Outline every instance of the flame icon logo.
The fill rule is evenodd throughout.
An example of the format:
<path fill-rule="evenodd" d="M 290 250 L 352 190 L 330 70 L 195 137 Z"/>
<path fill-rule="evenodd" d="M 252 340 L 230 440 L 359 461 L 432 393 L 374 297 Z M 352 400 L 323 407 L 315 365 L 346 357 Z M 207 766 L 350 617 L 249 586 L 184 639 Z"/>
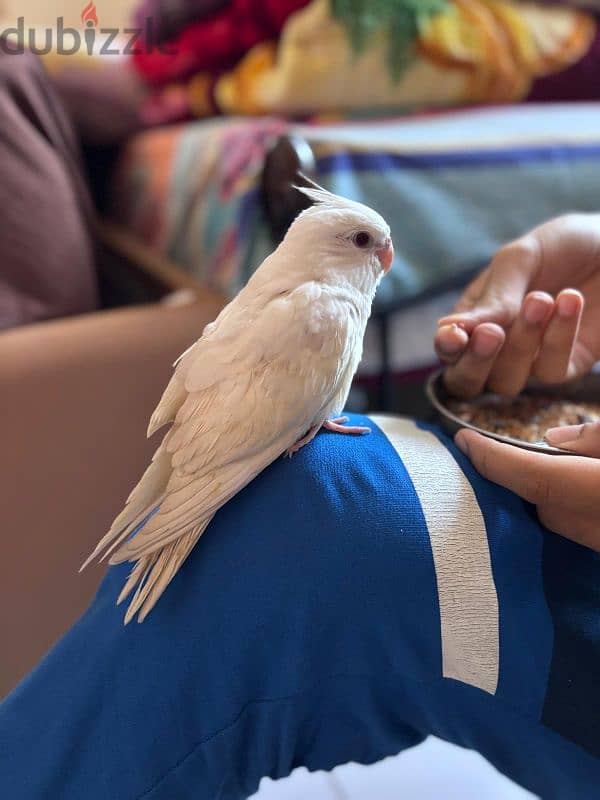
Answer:
<path fill-rule="evenodd" d="M 96 7 L 93 0 L 89 0 L 91 1 L 86 5 L 81 14 L 81 20 L 83 24 L 88 27 L 94 26 L 98 26 L 98 19 Z"/>

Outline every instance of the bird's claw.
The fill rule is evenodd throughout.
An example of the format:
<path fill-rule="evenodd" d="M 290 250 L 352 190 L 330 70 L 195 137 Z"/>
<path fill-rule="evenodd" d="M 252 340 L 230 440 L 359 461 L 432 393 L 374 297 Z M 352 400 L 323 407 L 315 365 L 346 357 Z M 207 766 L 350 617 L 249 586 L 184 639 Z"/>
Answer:
<path fill-rule="evenodd" d="M 371 433 L 371 428 L 364 426 L 348 426 L 344 425 L 350 420 L 347 416 L 341 416 L 324 422 L 322 427 L 327 430 L 344 434 L 363 435 Z M 315 425 L 309 429 L 306 435 L 298 440 L 285 451 L 284 456 L 290 458 L 303 447 L 311 441 L 319 430 L 319 426 Z"/>

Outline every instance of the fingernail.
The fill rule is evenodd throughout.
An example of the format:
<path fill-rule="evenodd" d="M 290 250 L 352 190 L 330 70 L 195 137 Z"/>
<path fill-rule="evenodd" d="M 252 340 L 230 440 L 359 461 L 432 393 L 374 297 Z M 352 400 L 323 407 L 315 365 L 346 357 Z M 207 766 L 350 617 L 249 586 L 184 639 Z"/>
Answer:
<path fill-rule="evenodd" d="M 455 324 L 454 324 L 444 326 L 438 330 L 437 337 L 437 343 L 440 349 L 445 353 L 449 355 L 453 355 L 464 349 L 465 343 L 456 338 L 456 333 L 462 330 Z M 450 333 L 454 334 L 454 338 L 448 338 Z"/>
<path fill-rule="evenodd" d="M 579 424 L 577 425 L 573 425 L 551 428 L 547 430 L 544 438 L 550 445 L 560 445 L 574 440 L 578 438 L 583 434 L 584 424 Z"/>
<path fill-rule="evenodd" d="M 495 354 L 500 345 L 500 341 L 498 335 L 490 331 L 484 329 L 477 332 L 474 338 L 473 347 L 475 353 L 482 358 L 488 358 Z"/>
<path fill-rule="evenodd" d="M 560 295 L 557 301 L 557 311 L 559 316 L 566 319 L 576 316 L 580 307 L 580 299 L 579 295 L 571 293 L 565 293 Z"/>
<path fill-rule="evenodd" d="M 524 311 L 524 318 L 527 323 L 533 325 L 538 325 L 542 323 L 548 314 L 549 308 L 549 304 L 540 298 L 538 297 L 531 297 L 525 302 Z"/>

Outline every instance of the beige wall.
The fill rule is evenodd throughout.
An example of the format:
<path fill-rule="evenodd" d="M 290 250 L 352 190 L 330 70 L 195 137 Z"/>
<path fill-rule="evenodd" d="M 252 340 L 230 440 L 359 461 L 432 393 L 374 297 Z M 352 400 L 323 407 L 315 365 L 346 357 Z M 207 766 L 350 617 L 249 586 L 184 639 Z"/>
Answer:
<path fill-rule="evenodd" d="M 6 22 L 11 22 L 20 16 L 24 17 L 27 25 L 34 27 L 40 26 L 49 27 L 54 25 L 57 16 L 63 16 L 66 25 L 77 26 L 80 22 L 80 15 L 82 10 L 87 4 L 88 0 L 32 0 L 0 0 L 0 18 Z M 95 0 L 99 22 L 101 27 L 121 27 L 129 22 L 131 18 L 131 9 L 138 5 L 141 0 Z"/>

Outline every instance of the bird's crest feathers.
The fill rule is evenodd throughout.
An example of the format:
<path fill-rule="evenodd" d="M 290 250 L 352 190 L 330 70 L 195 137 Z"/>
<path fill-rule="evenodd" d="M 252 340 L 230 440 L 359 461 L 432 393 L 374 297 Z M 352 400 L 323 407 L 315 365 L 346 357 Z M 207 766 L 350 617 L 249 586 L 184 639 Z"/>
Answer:
<path fill-rule="evenodd" d="M 342 197 L 314 184 L 314 186 L 309 187 L 305 186 L 295 185 L 294 188 L 308 197 L 314 204 L 321 205 L 325 205 L 329 208 L 334 209 L 345 210 L 362 205 L 346 198 Z"/>
<path fill-rule="evenodd" d="M 376 211 L 362 203 L 337 195 L 321 187 L 300 173 L 302 180 L 311 184 L 310 186 L 300 185 L 294 185 L 295 189 L 309 198 L 314 204 L 300 214 L 299 218 L 318 214 L 320 216 L 322 211 L 353 212 L 361 216 L 367 221 L 377 226 L 389 229 L 389 227 L 383 218 Z"/>

